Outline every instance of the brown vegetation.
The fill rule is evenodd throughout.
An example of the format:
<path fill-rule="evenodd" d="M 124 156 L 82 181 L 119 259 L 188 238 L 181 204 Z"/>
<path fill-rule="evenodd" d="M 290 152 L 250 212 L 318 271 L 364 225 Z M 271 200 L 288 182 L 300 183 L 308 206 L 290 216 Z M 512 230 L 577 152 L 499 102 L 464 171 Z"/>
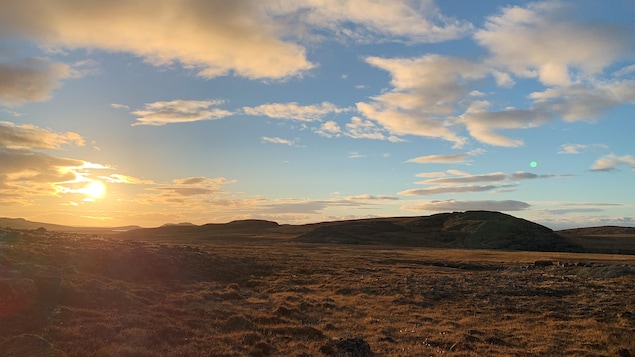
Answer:
<path fill-rule="evenodd" d="M 216 239 L 194 245 L 131 241 L 41 231 L 21 234 L 9 242 L 0 243 L 0 302 L 3 306 L 0 322 L 0 346 L 22 346 L 18 341 L 31 340 L 54 356 L 381 356 L 542 356 L 549 355 L 596 356 L 635 355 L 635 299 L 635 260 L 632 256 L 414 248 L 407 249 L 382 246 L 356 246 L 291 243 L 277 239 Z M 5 349 L 0 356 L 12 355 Z"/>

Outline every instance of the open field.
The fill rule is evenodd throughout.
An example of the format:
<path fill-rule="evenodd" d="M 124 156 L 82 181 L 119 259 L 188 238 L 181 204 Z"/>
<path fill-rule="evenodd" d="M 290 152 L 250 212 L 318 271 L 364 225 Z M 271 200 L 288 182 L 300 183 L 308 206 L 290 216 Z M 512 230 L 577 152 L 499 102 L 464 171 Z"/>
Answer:
<path fill-rule="evenodd" d="M 24 346 L 39 348 L 33 355 L 84 356 L 503 356 L 634 356 L 635 350 L 635 256 L 587 254 L 388 247 L 289 243 L 280 239 L 218 239 L 186 245 L 169 242 L 123 240 L 50 232 L 30 233 L 0 244 L 0 356 L 25 355 Z M 535 261 L 561 262 L 550 266 Z"/>

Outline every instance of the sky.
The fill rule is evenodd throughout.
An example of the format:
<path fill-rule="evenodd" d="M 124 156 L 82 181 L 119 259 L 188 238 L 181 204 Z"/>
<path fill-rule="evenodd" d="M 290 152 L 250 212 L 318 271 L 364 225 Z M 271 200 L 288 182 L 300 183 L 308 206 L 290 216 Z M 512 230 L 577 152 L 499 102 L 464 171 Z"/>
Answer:
<path fill-rule="evenodd" d="M 376 217 L 428 215 L 441 212 L 476 210 L 500 211 L 557 229 L 604 225 L 635 226 L 635 1 L 625 0 L 538 1 L 404 0 L 230 0 L 3 1 L 0 16 L 0 216 L 79 226 L 157 226 L 167 223 L 221 223 L 242 219 L 263 219 L 292 224 Z"/>

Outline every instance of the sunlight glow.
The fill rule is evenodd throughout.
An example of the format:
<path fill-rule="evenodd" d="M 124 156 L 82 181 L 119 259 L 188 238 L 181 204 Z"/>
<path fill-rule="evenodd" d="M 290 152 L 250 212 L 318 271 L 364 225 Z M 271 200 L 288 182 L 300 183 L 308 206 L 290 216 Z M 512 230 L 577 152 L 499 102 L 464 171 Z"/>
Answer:
<path fill-rule="evenodd" d="M 106 188 L 104 184 L 102 182 L 98 181 L 92 181 L 86 186 L 80 190 L 80 192 L 87 195 L 91 198 L 96 199 L 100 198 L 105 194 Z"/>

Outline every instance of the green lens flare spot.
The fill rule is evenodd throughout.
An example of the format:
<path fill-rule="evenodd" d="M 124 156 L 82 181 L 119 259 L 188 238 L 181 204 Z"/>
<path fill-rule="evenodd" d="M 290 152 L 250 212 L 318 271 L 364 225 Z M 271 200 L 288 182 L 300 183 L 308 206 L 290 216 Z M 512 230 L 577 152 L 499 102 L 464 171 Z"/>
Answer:
<path fill-rule="evenodd" d="M 536 161 L 532 161 L 530 164 L 531 167 L 534 168 L 538 166 L 537 162 Z"/>

